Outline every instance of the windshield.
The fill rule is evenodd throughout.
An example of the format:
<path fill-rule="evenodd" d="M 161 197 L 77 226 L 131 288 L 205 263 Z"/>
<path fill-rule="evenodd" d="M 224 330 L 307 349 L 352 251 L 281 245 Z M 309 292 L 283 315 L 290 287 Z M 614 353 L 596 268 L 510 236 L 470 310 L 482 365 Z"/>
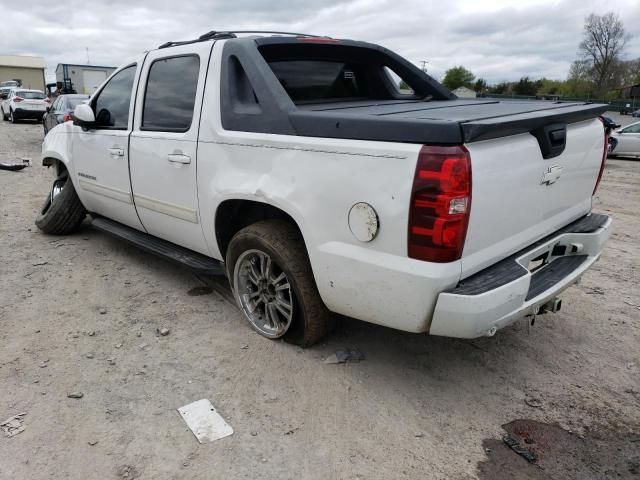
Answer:
<path fill-rule="evenodd" d="M 32 91 L 16 91 L 16 96 L 18 96 L 24 99 L 43 99 L 45 98 L 43 93 L 42 92 Z"/>

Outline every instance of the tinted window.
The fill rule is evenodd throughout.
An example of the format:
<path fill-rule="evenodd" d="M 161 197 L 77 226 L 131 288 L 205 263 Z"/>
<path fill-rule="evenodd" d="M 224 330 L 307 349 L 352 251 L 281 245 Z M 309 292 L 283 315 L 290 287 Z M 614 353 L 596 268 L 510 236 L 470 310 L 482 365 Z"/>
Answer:
<path fill-rule="evenodd" d="M 633 125 L 625 128 L 621 131 L 624 133 L 640 133 L 640 123 Z"/>
<path fill-rule="evenodd" d="M 100 92 L 97 98 L 93 103 L 96 119 L 96 126 L 100 128 L 126 129 L 128 125 L 129 112 L 130 102 L 136 69 L 135 64 L 122 70 L 113 77 Z"/>
<path fill-rule="evenodd" d="M 189 129 L 192 121 L 199 71 L 199 56 L 183 56 L 156 60 L 150 68 L 145 95 L 142 124 L 141 129 L 145 130 L 166 131 L 185 131 Z"/>
<path fill-rule="evenodd" d="M 270 67 L 293 101 L 306 101 L 351 98 L 364 96 L 364 76 L 357 65 L 344 62 L 300 60 L 293 61 L 275 61 L 270 63 Z"/>
<path fill-rule="evenodd" d="M 26 99 L 43 99 L 45 98 L 43 93 L 42 92 L 32 91 L 16 91 L 15 94 L 20 97 Z"/>

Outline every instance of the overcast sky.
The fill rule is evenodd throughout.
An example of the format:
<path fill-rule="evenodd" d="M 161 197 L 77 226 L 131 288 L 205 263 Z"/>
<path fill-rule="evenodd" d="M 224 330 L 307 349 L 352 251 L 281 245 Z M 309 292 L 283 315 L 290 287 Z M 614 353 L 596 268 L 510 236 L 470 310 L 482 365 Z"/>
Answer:
<path fill-rule="evenodd" d="M 117 0 L 97 2 L 75 0 L 51 1 L 32 0 L 22 4 L 13 0 L 0 0 L 2 25 L 1 54 L 43 55 L 48 65 L 47 80 L 53 78 L 57 63 L 87 63 L 87 47 L 91 64 L 118 66 L 128 58 L 170 40 L 190 39 L 210 30 L 239 29 L 283 30 L 370 41 L 390 48 L 418 65 L 426 59 L 428 72 L 440 80 L 447 68 L 461 64 L 492 83 L 526 76 L 565 79 L 570 64 L 576 57 L 585 17 L 593 12 L 602 14 L 611 9 L 619 14 L 628 33 L 633 36 L 626 49 L 627 58 L 640 58 L 640 0 L 357 0 L 314 1 L 310 0 L 181 0 Z"/>

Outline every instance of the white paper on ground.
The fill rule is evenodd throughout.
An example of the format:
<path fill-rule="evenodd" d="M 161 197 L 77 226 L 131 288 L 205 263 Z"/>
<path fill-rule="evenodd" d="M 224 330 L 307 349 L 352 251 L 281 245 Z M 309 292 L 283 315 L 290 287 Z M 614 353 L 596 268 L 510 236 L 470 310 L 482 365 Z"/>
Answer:
<path fill-rule="evenodd" d="M 211 403 L 208 399 L 202 399 L 182 407 L 178 408 L 178 411 L 188 426 L 192 431 L 200 443 L 212 442 L 233 434 L 233 430 L 217 412 Z"/>

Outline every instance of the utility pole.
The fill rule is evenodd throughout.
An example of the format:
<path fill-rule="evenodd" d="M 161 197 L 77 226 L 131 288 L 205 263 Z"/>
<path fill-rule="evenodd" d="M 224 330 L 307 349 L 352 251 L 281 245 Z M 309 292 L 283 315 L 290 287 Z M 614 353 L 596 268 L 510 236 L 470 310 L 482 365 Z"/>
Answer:
<path fill-rule="evenodd" d="M 424 73 L 427 73 L 427 69 L 426 66 L 429 62 L 425 60 L 421 60 L 420 62 L 421 64 L 421 68 Z"/>
<path fill-rule="evenodd" d="M 87 62 L 88 66 L 90 63 L 89 51 L 88 47 L 84 47 L 86 48 Z"/>

